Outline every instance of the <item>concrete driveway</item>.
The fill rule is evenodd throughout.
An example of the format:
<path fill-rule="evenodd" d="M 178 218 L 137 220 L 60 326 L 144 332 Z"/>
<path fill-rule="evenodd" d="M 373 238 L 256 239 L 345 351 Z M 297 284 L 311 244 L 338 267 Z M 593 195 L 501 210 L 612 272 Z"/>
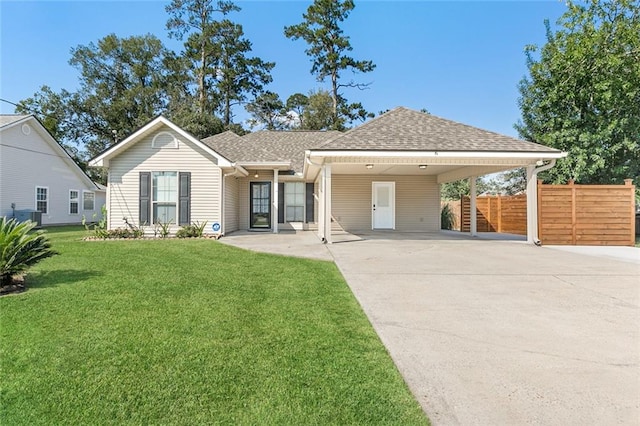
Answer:
<path fill-rule="evenodd" d="M 228 243 L 257 250 L 324 258 L 332 256 L 408 384 L 434 425 L 526 425 L 640 424 L 640 260 L 621 261 L 610 258 L 546 247 L 537 247 L 516 241 L 488 241 L 442 233 L 431 234 L 376 233 L 360 236 L 338 236 L 339 243 L 328 246 L 316 246 L 310 233 L 271 236 L 244 235 L 222 239 Z"/>

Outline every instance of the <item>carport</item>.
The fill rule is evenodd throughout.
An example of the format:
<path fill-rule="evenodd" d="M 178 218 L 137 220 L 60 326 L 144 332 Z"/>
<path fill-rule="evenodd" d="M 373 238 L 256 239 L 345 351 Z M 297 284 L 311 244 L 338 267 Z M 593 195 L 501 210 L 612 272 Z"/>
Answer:
<path fill-rule="evenodd" d="M 332 221 L 340 224 L 345 231 L 392 230 L 407 232 L 437 232 L 440 228 L 440 205 L 439 188 L 441 184 L 467 178 L 471 181 L 471 235 L 476 237 L 476 177 L 522 167 L 527 169 L 527 205 L 528 243 L 537 242 L 537 222 L 536 185 L 537 173 L 555 166 L 556 159 L 566 157 L 566 153 L 541 145 L 513 138 L 419 112 L 399 107 L 345 133 L 336 136 L 315 149 L 305 151 L 304 179 L 314 182 L 317 202 L 318 235 L 325 243 L 332 243 Z"/>

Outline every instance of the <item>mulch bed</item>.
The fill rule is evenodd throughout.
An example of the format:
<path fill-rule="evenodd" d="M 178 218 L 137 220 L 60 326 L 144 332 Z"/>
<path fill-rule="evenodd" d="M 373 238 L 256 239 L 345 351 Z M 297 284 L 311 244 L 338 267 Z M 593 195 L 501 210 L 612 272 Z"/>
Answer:
<path fill-rule="evenodd" d="M 23 275 L 18 277 L 14 277 L 12 284 L 0 287 L 0 296 L 3 296 L 11 294 L 21 293 L 26 291 L 26 287 Z"/>

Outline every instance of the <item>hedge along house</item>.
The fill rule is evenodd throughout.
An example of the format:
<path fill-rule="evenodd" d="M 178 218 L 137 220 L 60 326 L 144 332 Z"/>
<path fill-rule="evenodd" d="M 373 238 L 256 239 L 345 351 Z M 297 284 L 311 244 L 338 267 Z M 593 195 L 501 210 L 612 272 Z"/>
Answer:
<path fill-rule="evenodd" d="M 108 167 L 107 209 L 109 229 L 126 226 L 125 220 L 139 224 L 170 222 L 176 227 L 195 222 L 208 222 L 207 232 L 229 233 L 238 230 L 261 230 L 275 232 L 284 228 L 315 229 L 323 241 L 331 243 L 333 223 L 350 232 L 388 230 L 407 232 L 438 232 L 440 228 L 440 184 L 465 178 L 472 178 L 472 203 L 475 203 L 475 177 L 519 167 L 527 167 L 529 199 L 535 200 L 536 175 L 539 170 L 552 167 L 556 159 L 567 155 L 563 152 L 537 144 L 523 141 L 400 107 L 346 132 L 263 131 L 240 136 L 228 131 L 200 141 L 163 117 L 157 118 L 92 160 L 89 165 Z M 530 243 L 536 240 L 537 212 L 534 201 L 528 208 Z"/>

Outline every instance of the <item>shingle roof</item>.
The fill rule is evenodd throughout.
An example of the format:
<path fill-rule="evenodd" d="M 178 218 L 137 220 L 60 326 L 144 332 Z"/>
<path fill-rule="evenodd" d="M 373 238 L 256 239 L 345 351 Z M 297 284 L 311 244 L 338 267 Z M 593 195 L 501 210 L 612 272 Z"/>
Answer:
<path fill-rule="evenodd" d="M 405 151 L 470 151 L 501 152 L 559 152 L 558 150 L 534 143 L 521 140 L 478 128 L 402 107 L 398 107 L 376 118 L 337 137 L 331 139 L 317 147 L 316 150 L 382 150 Z"/>
<path fill-rule="evenodd" d="M 250 162 L 291 161 L 292 167 L 296 172 L 302 172 L 305 151 L 319 145 L 328 139 L 337 136 L 342 133 L 335 131 L 261 131 L 247 134 L 243 136 L 237 136 L 231 130 L 202 140 L 205 144 L 230 160 L 237 162 Z"/>
<path fill-rule="evenodd" d="M 29 115 L 9 114 L 0 114 L 0 127 L 4 127 L 5 126 L 21 120 L 27 117 L 29 117 Z"/>
<path fill-rule="evenodd" d="M 305 151 L 313 148 L 333 137 L 339 136 L 342 132 L 334 131 L 262 131 L 254 133 L 250 133 L 241 138 L 249 144 L 259 146 L 271 153 L 275 154 L 277 158 L 273 159 L 291 161 L 293 170 L 300 172 L 303 170 Z"/>

